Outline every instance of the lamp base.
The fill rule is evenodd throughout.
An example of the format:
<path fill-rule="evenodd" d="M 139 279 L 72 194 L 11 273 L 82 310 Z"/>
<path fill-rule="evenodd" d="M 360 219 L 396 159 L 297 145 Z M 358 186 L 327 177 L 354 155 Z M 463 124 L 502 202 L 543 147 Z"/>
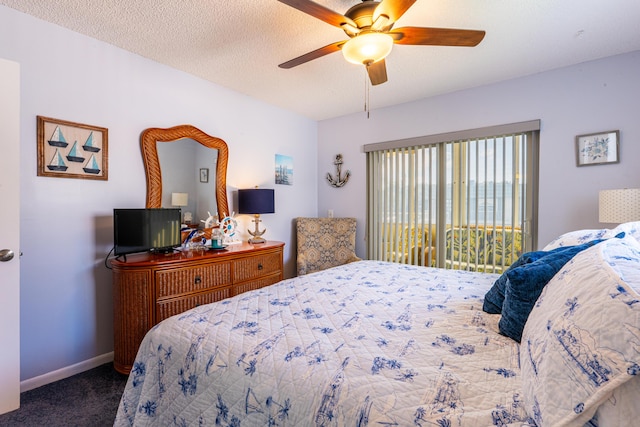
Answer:
<path fill-rule="evenodd" d="M 255 229 L 254 231 L 248 230 L 249 234 L 253 237 L 248 240 L 248 243 L 252 244 L 256 244 L 265 243 L 266 241 L 265 239 L 261 237 L 266 231 L 266 229 L 265 229 L 261 231 L 259 229 L 259 222 L 261 222 L 259 214 L 255 214 L 254 217 Z"/>

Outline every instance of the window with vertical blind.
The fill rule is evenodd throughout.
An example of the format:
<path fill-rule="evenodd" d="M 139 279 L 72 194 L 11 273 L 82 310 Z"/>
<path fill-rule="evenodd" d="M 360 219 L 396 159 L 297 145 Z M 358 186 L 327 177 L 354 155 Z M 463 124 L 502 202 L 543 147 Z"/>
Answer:
<path fill-rule="evenodd" d="M 524 252 L 536 247 L 537 222 L 538 140 L 540 121 L 518 123 L 367 145 L 367 254 L 368 258 L 409 264 L 489 272 L 502 272 Z"/>

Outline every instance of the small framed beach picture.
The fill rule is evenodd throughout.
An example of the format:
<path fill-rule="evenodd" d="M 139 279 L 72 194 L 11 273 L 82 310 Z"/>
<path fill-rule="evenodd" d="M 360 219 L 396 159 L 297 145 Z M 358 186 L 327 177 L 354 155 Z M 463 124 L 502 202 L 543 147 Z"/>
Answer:
<path fill-rule="evenodd" d="M 101 180 L 108 180 L 108 129 L 104 128 L 39 116 L 37 116 L 37 150 L 38 176 L 73 178 Z"/>
<path fill-rule="evenodd" d="M 275 184 L 286 185 L 293 185 L 293 158 L 289 156 L 277 154 L 275 156 Z"/>
<path fill-rule="evenodd" d="M 577 166 L 583 166 L 604 164 L 613 163 L 619 163 L 619 144 L 620 140 L 619 135 L 619 131 L 616 130 L 576 136 L 576 144 Z"/>

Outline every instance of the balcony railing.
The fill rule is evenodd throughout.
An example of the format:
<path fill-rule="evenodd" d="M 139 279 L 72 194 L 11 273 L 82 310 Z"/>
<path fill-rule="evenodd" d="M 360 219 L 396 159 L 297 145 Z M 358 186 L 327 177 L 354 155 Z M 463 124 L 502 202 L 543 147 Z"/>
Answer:
<path fill-rule="evenodd" d="M 501 273 L 517 259 L 522 253 L 522 233 L 520 229 L 507 226 L 473 225 L 452 227 L 448 225 L 443 239 L 438 239 L 436 225 L 421 227 L 413 227 L 390 223 L 385 225 L 383 237 L 385 252 L 383 256 L 384 260 L 408 264 L 492 273 Z"/>

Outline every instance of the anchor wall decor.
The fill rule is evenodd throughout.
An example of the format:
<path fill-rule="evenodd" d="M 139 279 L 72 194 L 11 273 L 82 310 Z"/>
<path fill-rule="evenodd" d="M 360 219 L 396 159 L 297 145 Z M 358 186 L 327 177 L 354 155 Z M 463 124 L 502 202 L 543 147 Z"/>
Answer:
<path fill-rule="evenodd" d="M 331 173 L 327 173 L 326 177 L 331 186 L 338 188 L 343 186 L 347 183 L 350 176 L 350 172 L 351 171 L 347 170 L 343 178 L 341 171 L 343 161 L 341 154 L 337 154 L 334 163 L 336 166 L 337 173 L 337 177 L 334 179 Z"/>

